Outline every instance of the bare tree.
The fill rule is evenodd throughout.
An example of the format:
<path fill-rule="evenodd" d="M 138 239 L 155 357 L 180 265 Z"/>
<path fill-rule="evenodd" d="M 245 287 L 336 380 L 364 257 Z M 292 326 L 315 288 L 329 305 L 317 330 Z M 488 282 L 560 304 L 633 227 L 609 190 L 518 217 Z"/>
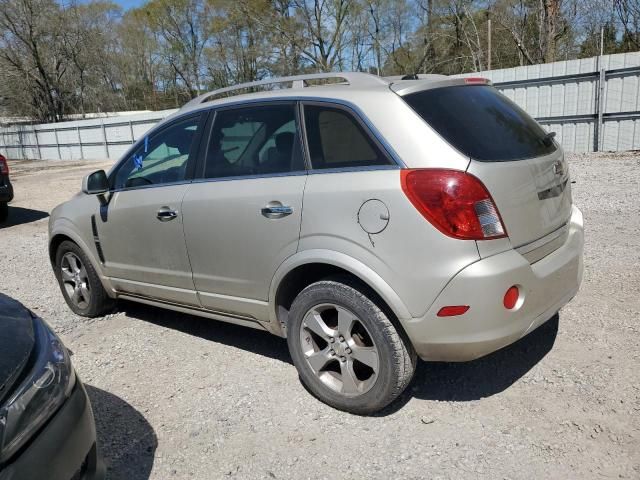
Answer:
<path fill-rule="evenodd" d="M 616 12 L 623 26 L 624 32 L 624 40 L 628 41 L 634 49 L 640 48 L 640 2 L 637 0 L 613 0 L 613 4 Z"/>
<path fill-rule="evenodd" d="M 64 102 L 65 94 L 62 83 L 67 67 L 61 54 L 58 36 L 57 5 L 51 0 L 0 0 L 0 58 L 4 67 L 13 78 L 26 83 L 29 90 L 18 96 L 28 103 L 28 111 L 41 120 L 55 122 L 62 119 L 64 112 Z M 20 93 L 14 90 L 13 95 Z"/>
<path fill-rule="evenodd" d="M 423 72 L 449 74 L 486 69 L 487 17 L 492 16 L 492 67 L 501 68 L 597 54 L 601 28 L 604 32 L 606 52 L 628 51 L 639 48 L 640 7 L 637 0 L 152 0 L 123 14 L 110 0 L 70 0 L 72 4 L 51 0 L 0 0 L 0 108 L 5 114 L 26 116 L 43 121 L 60 121 L 70 114 L 123 109 L 158 109 L 177 106 L 203 90 L 266 77 L 316 71 L 361 70 L 385 75 Z"/>

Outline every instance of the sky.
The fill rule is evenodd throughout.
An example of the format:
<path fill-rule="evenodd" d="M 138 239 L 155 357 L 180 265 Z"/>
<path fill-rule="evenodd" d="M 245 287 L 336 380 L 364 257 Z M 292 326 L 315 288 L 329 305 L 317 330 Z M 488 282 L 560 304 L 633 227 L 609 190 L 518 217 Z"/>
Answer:
<path fill-rule="evenodd" d="M 138 7 L 144 4 L 148 0 L 111 0 L 115 3 L 121 6 L 124 12 L 129 9 Z M 62 6 L 71 2 L 65 0 L 57 0 Z M 78 0 L 82 3 L 87 3 L 91 0 Z"/>
<path fill-rule="evenodd" d="M 145 3 L 145 0 L 112 0 L 116 3 L 122 7 L 122 10 L 128 10 L 132 8 L 138 7 L 144 3 Z"/>
<path fill-rule="evenodd" d="M 128 9 L 137 7 L 145 3 L 145 0 L 114 0 L 114 2 L 120 5 L 123 9 L 124 10 L 128 10 Z"/>

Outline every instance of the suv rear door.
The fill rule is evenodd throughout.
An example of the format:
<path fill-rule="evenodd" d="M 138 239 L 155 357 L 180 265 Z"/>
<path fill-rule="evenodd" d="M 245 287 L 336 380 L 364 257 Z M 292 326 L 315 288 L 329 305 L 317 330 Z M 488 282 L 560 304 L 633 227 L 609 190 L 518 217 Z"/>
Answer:
<path fill-rule="evenodd" d="M 183 201 L 185 235 L 193 272 L 193 278 L 203 307 L 216 311 L 264 320 L 268 319 L 268 295 L 271 281 L 278 266 L 288 257 L 296 252 L 298 245 L 306 172 L 302 155 L 296 102 L 276 102 L 240 107 L 217 108 L 209 133 L 204 163 L 199 169 L 199 178 L 190 187 Z"/>
<path fill-rule="evenodd" d="M 463 83 L 451 85 L 451 80 L 443 86 L 414 91 L 402 97 L 425 121 L 456 149 L 472 158 L 467 171 L 480 179 L 488 189 L 501 215 L 513 248 L 536 241 L 567 224 L 571 214 L 571 196 L 568 170 L 562 150 L 542 128 L 525 112 L 491 86 L 484 84 L 467 85 Z"/>

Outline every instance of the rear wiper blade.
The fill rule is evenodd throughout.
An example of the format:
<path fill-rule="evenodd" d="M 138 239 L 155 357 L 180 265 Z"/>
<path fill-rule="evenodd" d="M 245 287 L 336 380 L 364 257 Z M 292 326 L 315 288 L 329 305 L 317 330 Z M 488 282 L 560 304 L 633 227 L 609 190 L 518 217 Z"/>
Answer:
<path fill-rule="evenodd" d="M 553 139 L 556 135 L 556 132 L 554 131 L 546 133 L 542 140 L 543 142 L 546 146 L 550 146 L 552 143 Z"/>

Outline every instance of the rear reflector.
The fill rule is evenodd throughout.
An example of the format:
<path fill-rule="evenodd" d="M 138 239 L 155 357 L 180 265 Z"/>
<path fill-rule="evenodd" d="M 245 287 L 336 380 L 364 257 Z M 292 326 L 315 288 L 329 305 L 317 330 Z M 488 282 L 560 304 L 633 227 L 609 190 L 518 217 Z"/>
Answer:
<path fill-rule="evenodd" d="M 437 316 L 442 317 L 458 316 L 464 314 L 469 310 L 470 306 L 445 306 L 438 311 Z"/>
<path fill-rule="evenodd" d="M 481 181 L 474 176 L 463 171 L 444 169 L 402 169 L 401 174 L 401 184 L 403 191 L 418 211 L 435 227 L 443 233 L 453 238 L 471 240 L 495 239 L 507 236 L 501 217 L 488 191 Z"/>
<path fill-rule="evenodd" d="M 520 295 L 519 290 L 517 286 L 512 286 L 506 291 L 503 301 L 504 307 L 509 310 L 513 309 L 516 305 Z"/>

